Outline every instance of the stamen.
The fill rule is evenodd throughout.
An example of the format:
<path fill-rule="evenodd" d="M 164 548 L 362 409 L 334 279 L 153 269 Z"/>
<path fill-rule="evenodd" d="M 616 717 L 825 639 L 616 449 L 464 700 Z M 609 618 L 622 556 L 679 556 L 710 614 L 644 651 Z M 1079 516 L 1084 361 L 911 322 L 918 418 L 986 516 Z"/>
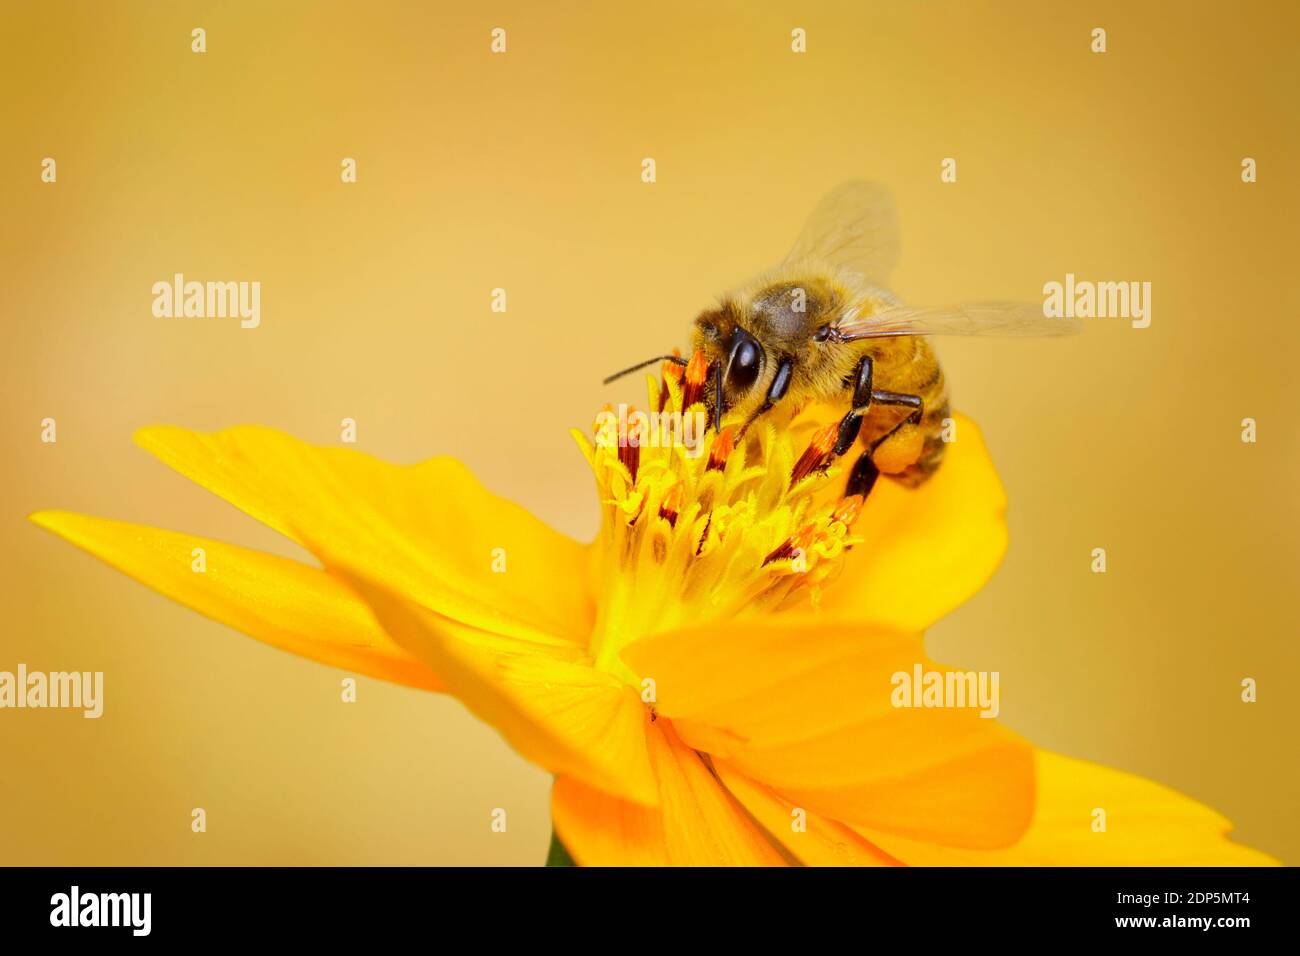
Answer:
<path fill-rule="evenodd" d="M 627 469 L 633 482 L 635 483 L 640 461 L 640 447 L 644 437 L 643 423 L 644 419 L 638 418 L 633 420 L 628 430 L 627 441 L 620 444 L 618 458 Z M 635 411 L 634 407 L 629 408 L 629 419 Z"/>
<path fill-rule="evenodd" d="M 683 485 L 679 482 L 673 486 L 665 496 L 660 506 L 659 516 L 667 521 L 671 527 L 675 527 L 680 511 L 683 494 Z"/>
<path fill-rule="evenodd" d="M 595 443 L 576 435 L 594 473 L 603 510 L 597 570 L 601 598 L 588 649 L 597 665 L 639 687 L 639 678 L 621 661 L 620 650 L 637 637 L 669 629 L 807 602 L 815 606 L 825 588 L 832 585 L 848 551 L 861 542 L 850 530 L 863 506 L 863 496 L 825 497 L 838 429 L 836 422 L 817 427 L 801 457 L 792 438 L 806 431 L 768 427 L 746 437 L 737 420 L 711 435 L 693 430 L 679 441 L 659 442 L 650 417 L 634 414 L 611 423 L 609 408 L 599 421 Z M 670 419 L 710 401 L 711 376 L 717 368 L 698 350 L 684 366 L 665 362 L 661 382 L 650 384 L 649 405 Z M 629 432 L 616 444 L 612 425 L 625 421 Z"/>
<path fill-rule="evenodd" d="M 706 517 L 705 525 L 702 531 L 694 554 L 698 557 L 702 552 L 705 544 L 708 539 L 709 532 L 712 525 L 712 511 Z"/>
<path fill-rule="evenodd" d="M 838 425 L 829 425 L 815 433 L 808 447 L 793 467 L 790 482 L 792 487 L 820 468 L 829 463 L 828 459 L 834 447 L 838 431 Z"/>
<path fill-rule="evenodd" d="M 810 525 L 802 529 L 797 533 L 789 538 L 767 556 L 763 562 L 763 567 L 775 561 L 793 558 L 797 552 L 806 555 L 815 537 L 815 529 Z"/>
<path fill-rule="evenodd" d="M 702 400 L 704 395 L 705 384 L 708 378 L 709 363 L 703 350 L 697 350 L 693 355 L 685 371 L 684 379 L 682 407 L 684 411 Z"/>
<path fill-rule="evenodd" d="M 663 412 L 668 408 L 671 396 L 670 381 L 680 388 L 684 375 L 684 368 L 675 362 L 665 361 L 662 373 L 662 384 L 660 389 L 658 411 Z M 673 355 L 680 357 L 680 349 L 674 349 Z"/>
<path fill-rule="evenodd" d="M 706 470 L 720 470 L 724 468 L 728 458 L 734 450 L 736 433 L 735 427 L 731 426 L 722 431 L 712 445 Z"/>
<path fill-rule="evenodd" d="M 855 522 L 862 508 L 866 498 L 862 495 L 855 495 L 841 499 L 836 509 L 832 514 L 832 520 L 849 527 Z"/>

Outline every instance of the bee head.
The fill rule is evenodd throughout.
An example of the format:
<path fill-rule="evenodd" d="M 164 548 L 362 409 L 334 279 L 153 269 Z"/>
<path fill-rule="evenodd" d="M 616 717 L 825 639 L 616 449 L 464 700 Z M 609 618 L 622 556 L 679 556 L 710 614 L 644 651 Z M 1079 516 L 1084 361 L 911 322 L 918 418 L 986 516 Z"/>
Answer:
<path fill-rule="evenodd" d="M 728 303 L 719 308 L 702 313 L 695 321 L 693 337 L 694 348 L 704 353 L 709 363 L 711 386 L 706 402 L 713 413 L 715 426 L 719 425 L 723 411 L 748 397 L 759 379 L 766 360 L 765 350 L 756 336 L 739 322 L 735 307 Z"/>

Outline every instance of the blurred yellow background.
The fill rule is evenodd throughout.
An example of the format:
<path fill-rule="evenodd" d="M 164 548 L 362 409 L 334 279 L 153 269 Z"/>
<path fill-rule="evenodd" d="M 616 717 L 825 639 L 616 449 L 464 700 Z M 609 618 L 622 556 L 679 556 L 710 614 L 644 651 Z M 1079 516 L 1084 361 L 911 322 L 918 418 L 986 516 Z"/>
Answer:
<path fill-rule="evenodd" d="M 452 700 L 361 679 L 358 703 L 340 704 L 340 672 L 282 654 L 167 601 L 25 521 L 27 512 L 53 506 L 177 529 L 293 555 L 293 546 L 133 447 L 132 430 L 157 421 L 208 429 L 254 421 L 333 445 L 344 417 L 357 419 L 359 448 L 401 462 L 450 452 L 466 461 L 487 485 L 585 540 L 598 518 L 587 469 L 565 432 L 609 400 L 642 398 L 638 379 L 603 389 L 601 375 L 686 340 L 687 323 L 719 291 L 782 256 L 819 195 L 847 177 L 878 179 L 895 189 L 904 238 L 895 288 L 905 300 L 1035 299 L 1053 278 L 1151 281 L 1152 326 L 1097 319 L 1075 340 L 941 342 L 956 407 L 980 421 L 1010 495 L 1011 552 L 988 588 L 931 632 L 930 651 L 948 664 L 1001 671 L 1004 720 L 1040 745 L 1140 773 L 1202 799 L 1236 821 L 1238 838 L 1291 862 L 1300 858 L 1296 615 L 1300 446 L 1296 438 L 1298 66 L 1295 4 L 888 2 L 493 5 L 389 3 L 14 3 L 0 15 L 4 447 L 1 668 L 104 670 L 106 714 L 96 722 L 69 711 L 0 711 L 0 864 L 540 864 L 549 838 L 548 781 Z M 152 317 L 150 285 L 179 271 L 189 278 L 262 282 L 262 325 Z M 491 28 L 507 29 L 507 53 L 489 52 Z M 1107 29 L 1108 53 L 1090 53 L 1091 29 Z M 190 808 L 206 808 L 208 832 L 191 833 Z M 940 183 L 942 158 L 957 158 L 958 182 Z M 1240 702 L 1242 678 L 1258 680 L 1259 702 Z M 1108 549 L 1108 573 L 1090 573 L 1094 547 Z M 358 183 L 340 182 L 342 158 L 358 160 Z M 1240 441 L 1242 418 L 1258 419 L 1258 443 Z M 495 287 L 508 290 L 508 314 L 489 311 Z M 57 419 L 57 444 L 39 441 L 43 418 Z M 57 184 L 40 182 L 42 158 L 57 160 Z M 1240 181 L 1245 156 L 1258 160 L 1259 182 Z M 494 807 L 508 809 L 507 833 L 490 831 Z M 658 182 L 640 182 L 642 158 L 656 159 Z M 807 30 L 807 54 L 790 52 L 793 28 Z M 207 53 L 191 53 L 192 28 L 207 30 Z"/>

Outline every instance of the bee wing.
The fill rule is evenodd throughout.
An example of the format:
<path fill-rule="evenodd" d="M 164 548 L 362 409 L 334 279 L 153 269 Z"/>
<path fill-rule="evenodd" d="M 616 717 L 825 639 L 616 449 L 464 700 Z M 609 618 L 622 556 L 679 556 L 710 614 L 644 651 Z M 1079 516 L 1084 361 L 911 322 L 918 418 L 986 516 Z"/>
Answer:
<path fill-rule="evenodd" d="M 825 196 L 813 211 L 783 264 L 786 268 L 799 269 L 810 265 L 830 267 L 846 279 L 858 279 L 860 285 L 885 287 L 889 276 L 897 264 L 899 243 L 896 210 L 890 193 L 881 185 L 857 180 L 843 183 Z"/>
<path fill-rule="evenodd" d="M 1080 332 L 1081 326 L 1077 319 L 1046 316 L 1042 305 L 1019 303 L 988 302 L 963 304 L 947 307 L 934 308 L 895 306 L 867 314 L 851 314 L 833 326 L 834 338 L 840 342 L 867 338 L 909 335 L 953 335 L 1019 337 L 1065 335 Z"/>

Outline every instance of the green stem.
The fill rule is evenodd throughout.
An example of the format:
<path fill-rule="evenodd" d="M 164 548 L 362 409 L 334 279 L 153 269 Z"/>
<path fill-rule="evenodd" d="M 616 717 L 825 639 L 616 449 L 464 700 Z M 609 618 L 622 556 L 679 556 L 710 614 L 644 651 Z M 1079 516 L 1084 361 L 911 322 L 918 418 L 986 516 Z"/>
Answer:
<path fill-rule="evenodd" d="M 545 866 L 550 867 L 571 867 L 577 865 L 553 829 L 551 842 L 547 856 Z"/>

